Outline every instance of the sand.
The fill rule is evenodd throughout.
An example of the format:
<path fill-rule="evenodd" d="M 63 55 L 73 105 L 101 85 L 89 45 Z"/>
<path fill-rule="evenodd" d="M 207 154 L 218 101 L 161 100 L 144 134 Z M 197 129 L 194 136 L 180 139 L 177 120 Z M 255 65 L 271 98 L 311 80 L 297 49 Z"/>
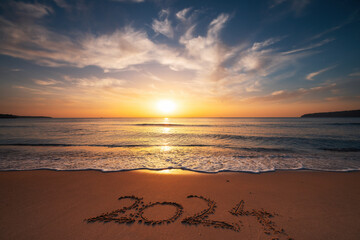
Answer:
<path fill-rule="evenodd" d="M 41 170 L 37 171 L 22 171 L 0 172 L 0 239 L 143 239 L 360 239 L 360 172 L 337 173 L 329 172 L 284 171 L 258 174 L 232 173 L 204 174 L 178 170 L 174 171 L 136 171 L 105 173 L 94 171 L 58 171 Z"/>

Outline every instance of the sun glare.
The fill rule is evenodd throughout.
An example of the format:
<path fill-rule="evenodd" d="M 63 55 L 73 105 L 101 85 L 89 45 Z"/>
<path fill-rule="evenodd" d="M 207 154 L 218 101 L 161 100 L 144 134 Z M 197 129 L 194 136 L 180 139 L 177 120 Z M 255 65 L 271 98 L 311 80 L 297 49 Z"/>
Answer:
<path fill-rule="evenodd" d="M 165 114 L 169 114 L 173 112 L 174 112 L 174 111 L 176 107 L 176 105 L 174 101 L 170 100 L 161 100 L 157 102 L 157 108 L 161 113 Z"/>

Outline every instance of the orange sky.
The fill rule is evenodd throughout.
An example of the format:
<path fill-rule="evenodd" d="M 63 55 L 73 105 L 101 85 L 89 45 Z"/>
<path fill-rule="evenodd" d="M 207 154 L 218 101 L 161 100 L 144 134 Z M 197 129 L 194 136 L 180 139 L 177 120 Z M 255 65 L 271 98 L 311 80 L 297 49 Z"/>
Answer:
<path fill-rule="evenodd" d="M 51 101 L 44 101 L 44 99 L 37 99 L 26 102 L 26 99 L 22 99 L 24 102 L 19 103 L 15 101 L 7 104 L 0 103 L 2 112 L 20 115 L 36 115 L 67 118 L 76 117 L 84 118 L 89 117 L 298 117 L 306 113 L 356 109 L 358 103 L 346 103 L 333 101 L 331 105 L 327 102 L 316 101 L 314 102 L 285 103 L 263 102 L 254 102 L 208 99 L 198 99 L 194 98 L 189 100 L 172 98 L 166 98 L 174 101 L 176 105 L 176 109 L 171 113 L 164 113 L 159 110 L 157 106 L 158 99 L 135 99 L 124 102 L 117 100 L 102 100 L 99 98 L 77 102 L 68 101 L 61 99 L 54 99 Z"/>

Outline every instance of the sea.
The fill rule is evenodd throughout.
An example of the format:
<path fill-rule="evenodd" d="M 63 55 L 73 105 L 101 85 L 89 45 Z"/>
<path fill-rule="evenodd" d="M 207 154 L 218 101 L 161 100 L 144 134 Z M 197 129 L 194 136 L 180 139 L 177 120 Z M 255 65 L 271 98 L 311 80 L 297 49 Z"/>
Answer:
<path fill-rule="evenodd" d="M 227 171 L 257 173 L 280 170 L 352 171 L 360 170 L 360 118 L 96 118 L 89 119 L 33 118 L 19 118 L 15 119 L 0 119 L 0 171 L 45 169 L 62 170 L 81 170 L 92 169 L 106 172 L 142 169 L 160 170 L 165 169 L 184 169 L 193 171 L 213 173 Z"/>

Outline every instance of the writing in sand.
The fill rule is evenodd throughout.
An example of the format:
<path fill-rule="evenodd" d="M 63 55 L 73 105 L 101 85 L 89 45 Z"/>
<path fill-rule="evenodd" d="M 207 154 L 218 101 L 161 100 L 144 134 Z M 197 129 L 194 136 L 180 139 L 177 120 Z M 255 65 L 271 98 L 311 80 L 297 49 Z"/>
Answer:
<path fill-rule="evenodd" d="M 166 201 L 162 202 L 151 202 L 145 203 L 141 197 L 137 197 L 132 195 L 133 196 L 122 196 L 117 200 L 123 200 L 127 199 L 132 201 L 132 204 L 112 211 L 104 213 L 98 216 L 85 219 L 85 221 L 89 223 L 98 222 L 113 222 L 121 224 L 132 224 L 136 222 L 140 224 L 153 225 L 153 226 L 172 223 L 178 220 L 182 215 L 184 211 L 184 207 L 180 203 Z M 279 239 L 279 237 L 284 237 L 289 240 L 293 239 L 286 233 L 284 229 L 277 226 L 273 220 L 278 214 L 269 212 L 263 209 L 257 209 L 245 210 L 245 203 L 243 199 L 239 202 L 231 209 L 228 212 L 234 216 L 239 217 L 238 223 L 231 223 L 223 221 L 213 220 L 208 219 L 210 214 L 214 214 L 217 206 L 215 201 L 205 197 L 196 195 L 190 195 L 186 198 L 197 198 L 207 202 L 207 208 L 203 209 L 194 215 L 182 218 L 180 223 L 188 225 L 200 225 L 217 228 L 228 229 L 233 231 L 240 232 L 242 224 L 241 217 L 254 217 L 263 229 L 265 234 L 272 236 L 279 236 L 271 239 Z M 171 216 L 164 219 L 151 219 L 146 215 L 146 211 L 151 208 L 155 208 L 161 206 L 169 206 L 173 208 L 173 212 Z"/>

